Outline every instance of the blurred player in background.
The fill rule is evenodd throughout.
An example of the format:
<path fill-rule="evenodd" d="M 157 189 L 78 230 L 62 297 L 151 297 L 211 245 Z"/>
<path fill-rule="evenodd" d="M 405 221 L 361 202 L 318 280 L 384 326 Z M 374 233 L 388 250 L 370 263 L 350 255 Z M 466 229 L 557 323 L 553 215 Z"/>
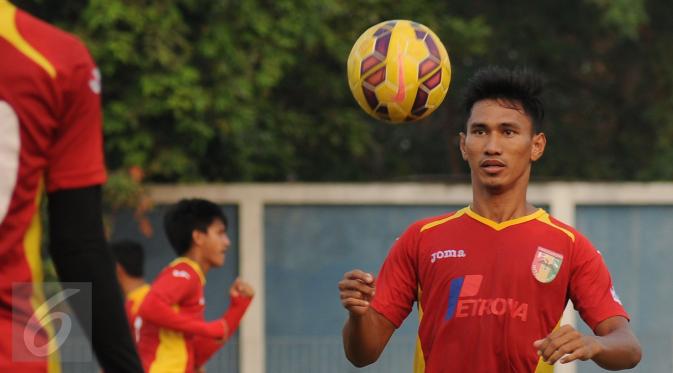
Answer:
<path fill-rule="evenodd" d="M 139 314 L 143 321 L 139 349 L 146 372 L 192 372 L 203 365 L 235 332 L 254 295 L 253 287 L 239 279 L 229 288 L 230 306 L 220 319 L 208 322 L 204 320 L 205 299 L 203 293 L 207 274 L 210 269 L 223 266 L 230 242 L 227 232 L 227 220 L 220 207 L 209 201 L 198 199 L 185 199 L 170 208 L 164 218 L 164 228 L 169 241 L 178 256 L 157 277 L 139 309 Z"/>
<path fill-rule="evenodd" d="M 547 141 L 541 128 L 544 111 L 540 98 L 541 86 L 539 78 L 528 72 L 489 68 L 481 71 L 470 81 L 465 100 L 465 108 L 469 118 L 461 135 L 460 150 L 471 169 L 473 200 L 468 207 L 446 215 L 422 220 L 411 225 L 392 247 L 376 280 L 372 274 L 357 270 L 346 273 L 339 284 L 341 302 L 350 314 L 342 332 L 346 357 L 356 366 L 368 365 L 377 360 L 395 329 L 399 327 L 417 301 L 421 318 L 418 331 L 419 343 L 415 368 L 416 372 L 552 372 L 555 361 L 566 362 L 591 359 L 603 368 L 615 370 L 634 367 L 641 359 L 640 346 L 629 325 L 628 316 L 614 290 L 609 273 L 600 254 L 582 234 L 527 202 L 526 195 L 532 164 L 542 156 Z M 569 325 L 560 325 L 561 316 L 569 299 L 596 335 L 584 335 Z"/>
<path fill-rule="evenodd" d="M 92 343 L 100 364 L 107 372 L 142 372 L 141 366 L 128 329 L 120 289 L 115 277 L 113 260 L 106 246 L 102 225 L 101 186 L 106 180 L 102 143 L 102 119 L 100 103 L 100 75 L 85 46 L 75 37 L 33 17 L 4 0 L 0 1 L 0 372 L 42 372 L 59 370 L 58 362 L 35 357 L 31 362 L 17 361 L 16 355 L 27 352 L 19 332 L 40 304 L 42 275 L 40 252 L 41 232 L 39 209 L 41 197 L 46 189 L 48 200 L 50 253 L 61 281 L 91 283 L 93 293 L 92 300 L 82 299 L 76 295 L 69 299 L 80 320 L 91 318 L 92 328 L 85 330 Z M 33 283 L 32 288 L 20 290 L 13 296 L 12 289 L 16 283 Z M 51 338 L 44 329 L 38 333 L 38 344 Z M 92 304 L 92 316 L 84 312 L 89 300 Z M 12 329 L 13 311 L 16 323 Z"/>
<path fill-rule="evenodd" d="M 138 242 L 127 240 L 121 240 L 110 243 L 110 247 L 117 263 L 116 268 L 117 278 L 124 294 L 126 298 L 126 302 L 125 307 L 127 316 L 135 342 L 138 343 L 141 335 L 142 319 L 138 315 L 138 310 L 142 302 L 150 289 L 150 285 L 144 280 L 144 251 L 142 246 Z"/>

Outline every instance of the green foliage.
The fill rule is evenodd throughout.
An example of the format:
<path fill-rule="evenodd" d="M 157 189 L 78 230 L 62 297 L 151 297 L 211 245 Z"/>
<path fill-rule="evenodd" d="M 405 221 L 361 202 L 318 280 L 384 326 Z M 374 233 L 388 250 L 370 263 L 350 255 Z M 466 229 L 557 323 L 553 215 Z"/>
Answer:
<path fill-rule="evenodd" d="M 613 29 L 623 36 L 633 39 L 637 39 L 640 27 L 647 22 L 648 18 L 645 8 L 645 0 L 588 0 L 589 3 L 593 3 L 598 6 L 602 14 L 600 18 L 601 23 L 605 26 Z"/>
<path fill-rule="evenodd" d="M 106 210 L 111 212 L 126 208 L 132 208 L 138 206 L 142 198 L 142 188 L 140 184 L 130 176 L 126 170 L 119 170 L 108 175 L 108 181 L 103 190 Z"/>
<path fill-rule="evenodd" d="M 266 0 L 211 1 L 203 0 L 81 0 L 64 3 L 37 0 L 16 2 L 19 6 L 80 36 L 87 43 L 104 76 L 106 153 L 109 167 L 115 170 L 139 165 L 146 173 L 147 180 L 157 182 L 194 181 L 276 181 L 280 180 L 327 181 L 388 180 L 465 178 L 469 174 L 457 151 L 457 134 L 465 118 L 460 107 L 460 94 L 470 74 L 487 64 L 531 66 L 548 77 L 547 109 L 549 146 L 535 173 L 538 177 L 572 179 L 659 179 L 673 177 L 673 49 L 673 26 L 668 17 L 670 5 L 664 0 L 600 0 L 477 2 L 362 0 Z M 434 29 L 447 47 L 452 62 L 453 80 L 447 100 L 437 112 L 421 123 L 394 126 L 370 120 L 354 103 L 346 82 L 346 60 L 353 42 L 367 27 L 386 19 L 413 19 Z"/>

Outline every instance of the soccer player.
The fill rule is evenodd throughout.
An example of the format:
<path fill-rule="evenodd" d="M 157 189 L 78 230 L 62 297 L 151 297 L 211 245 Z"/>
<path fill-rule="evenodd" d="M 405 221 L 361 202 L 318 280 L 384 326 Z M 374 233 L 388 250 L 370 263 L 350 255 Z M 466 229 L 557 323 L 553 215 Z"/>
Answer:
<path fill-rule="evenodd" d="M 223 266 L 230 242 L 227 232 L 227 219 L 218 206 L 211 202 L 201 199 L 183 199 L 169 209 L 164 218 L 164 228 L 169 241 L 178 256 L 157 277 L 139 309 L 139 314 L 144 323 L 138 348 L 146 371 L 167 373 L 176 372 L 190 373 L 201 366 L 232 336 L 251 301 L 254 294 L 253 287 L 238 278 L 229 289 L 230 307 L 220 319 L 208 322 L 204 320 L 205 302 L 203 292 L 207 273 L 211 268 Z"/>
<path fill-rule="evenodd" d="M 149 284 L 144 280 L 144 253 L 143 248 L 138 242 L 127 240 L 122 240 L 111 243 L 110 247 L 116 260 L 116 272 L 119 283 L 126 298 L 125 308 L 127 317 L 135 342 L 138 343 L 141 335 L 140 330 L 143 324 L 142 319 L 138 314 L 138 310 L 150 288 Z"/>
<path fill-rule="evenodd" d="M 29 321 L 37 317 L 36 309 L 45 302 L 41 295 L 42 274 L 40 253 L 41 229 L 39 208 L 42 195 L 47 191 L 50 253 L 61 281 L 90 283 L 92 287 L 91 315 L 87 314 L 89 300 L 77 294 L 68 299 L 80 320 L 91 319 L 91 329 L 87 322 L 83 322 L 87 336 L 91 339 L 98 361 L 106 372 L 143 372 L 125 318 L 121 293 L 114 272 L 114 262 L 106 246 L 102 223 L 101 186 L 106 180 L 102 143 L 102 119 L 100 103 L 100 75 L 85 46 L 76 37 L 31 16 L 4 0 L 0 0 L 0 310 L 0 372 L 43 372 L 59 370 L 59 362 L 31 354 L 23 337 Z M 40 327 L 35 340 L 37 346 L 55 338 Z M 22 288 L 20 283 L 33 284 Z"/>
<path fill-rule="evenodd" d="M 526 195 L 532 165 L 545 151 L 546 139 L 541 127 L 543 118 L 540 80 L 531 72 L 489 68 L 478 72 L 469 83 L 465 98 L 465 108 L 468 116 L 465 131 L 460 133 L 460 150 L 471 169 L 473 198 L 469 206 L 446 215 L 426 219 L 413 223 L 393 245 L 376 279 L 371 273 L 355 270 L 346 273 L 339 283 L 341 303 L 350 313 L 343 330 L 343 343 L 347 358 L 356 366 L 365 366 L 377 360 L 392 334 L 408 315 L 414 302 L 418 302 L 420 321 L 418 332 L 419 342 L 415 372 L 552 372 L 552 364 L 591 359 L 601 367 L 614 370 L 632 368 L 640 361 L 641 348 L 629 325 L 628 316 L 614 290 L 609 273 L 600 254 L 582 234 L 527 202 Z M 569 299 L 596 335 L 584 335 L 569 325 L 560 325 L 560 318 Z"/>

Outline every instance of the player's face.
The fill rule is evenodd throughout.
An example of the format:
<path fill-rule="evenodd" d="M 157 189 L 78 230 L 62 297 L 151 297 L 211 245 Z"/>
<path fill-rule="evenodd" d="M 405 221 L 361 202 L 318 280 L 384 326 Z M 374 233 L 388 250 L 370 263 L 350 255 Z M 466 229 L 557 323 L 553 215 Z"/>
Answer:
<path fill-rule="evenodd" d="M 500 100 L 487 99 L 474 103 L 467 125 L 466 133 L 461 133 L 460 146 L 463 158 L 470 166 L 473 185 L 484 187 L 493 192 L 499 192 L 519 186 L 526 187 L 529 179 L 531 164 L 542 156 L 546 142 L 544 134 L 534 134 L 532 121 L 525 113 L 520 105 Z"/>
<path fill-rule="evenodd" d="M 222 266 L 225 262 L 226 254 L 230 245 L 230 240 L 227 234 L 225 224 L 219 219 L 215 219 L 209 226 L 205 236 L 203 254 L 204 254 L 204 258 L 211 266 L 218 267 Z"/>

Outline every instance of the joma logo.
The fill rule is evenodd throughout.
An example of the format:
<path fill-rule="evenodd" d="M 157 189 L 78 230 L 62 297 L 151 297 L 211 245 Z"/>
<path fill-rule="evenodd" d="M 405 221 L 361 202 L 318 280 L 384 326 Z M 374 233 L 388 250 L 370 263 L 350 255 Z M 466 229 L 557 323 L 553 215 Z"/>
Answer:
<path fill-rule="evenodd" d="M 459 258 L 466 257 L 466 253 L 464 250 L 460 249 L 449 249 L 447 250 L 442 250 L 432 253 L 431 258 L 431 263 L 433 263 L 438 260 L 448 258 Z"/>

